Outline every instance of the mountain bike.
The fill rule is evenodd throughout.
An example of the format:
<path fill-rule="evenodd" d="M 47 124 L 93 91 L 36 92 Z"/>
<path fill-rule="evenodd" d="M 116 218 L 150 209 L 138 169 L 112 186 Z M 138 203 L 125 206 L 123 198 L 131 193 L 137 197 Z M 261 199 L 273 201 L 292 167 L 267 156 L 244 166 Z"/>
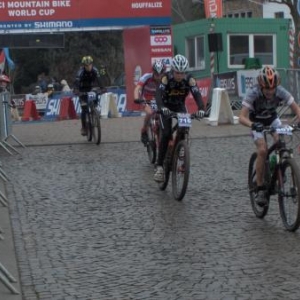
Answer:
<path fill-rule="evenodd" d="M 293 156 L 293 148 L 286 145 L 292 141 L 294 131 L 300 131 L 299 127 L 294 125 L 287 125 L 277 128 L 265 128 L 263 132 L 265 141 L 267 142 L 267 134 L 271 135 L 276 132 L 278 135 L 278 141 L 272 144 L 268 149 L 264 169 L 264 185 L 266 188 L 265 196 L 267 200 L 268 205 L 262 207 L 256 204 L 255 200 L 255 196 L 257 192 L 256 179 L 256 166 L 257 152 L 252 153 L 249 163 L 248 174 L 248 185 L 251 204 L 254 214 L 259 218 L 263 218 L 267 213 L 269 208 L 270 198 L 273 195 L 277 195 L 280 214 L 283 224 L 288 231 L 296 231 L 300 224 L 300 170 Z M 273 154 L 276 159 L 273 166 L 270 165 L 270 156 Z"/>
<path fill-rule="evenodd" d="M 168 184 L 171 171 L 172 173 L 172 190 L 173 196 L 176 200 L 181 201 L 185 195 L 187 188 L 189 179 L 190 169 L 190 149 L 189 130 L 192 125 L 192 119 L 200 120 L 200 118 L 196 117 L 195 114 L 171 112 L 169 118 L 176 120 L 172 126 L 172 136 L 169 141 L 167 150 L 166 155 L 164 159 L 163 165 L 164 173 L 164 181 L 159 184 L 160 190 L 165 190 Z"/>
<path fill-rule="evenodd" d="M 87 105 L 86 124 L 87 136 L 87 140 L 90 142 L 94 141 L 93 142 L 97 145 L 99 145 L 101 141 L 101 125 L 100 118 L 101 116 L 99 106 L 99 101 L 102 94 L 102 92 L 92 91 L 91 92 L 81 93 L 86 99 L 86 101 L 85 105 Z"/>
<path fill-rule="evenodd" d="M 157 105 L 155 100 L 151 100 L 149 101 L 141 99 L 135 99 L 134 102 L 138 104 L 145 104 L 150 106 L 153 111 L 148 128 L 147 134 L 148 136 L 148 141 L 146 145 L 147 152 L 149 160 L 151 164 L 155 164 L 158 156 L 159 143 L 159 139 L 160 131 L 159 127 L 160 119 L 159 121 L 160 116 L 158 112 L 157 111 Z"/>

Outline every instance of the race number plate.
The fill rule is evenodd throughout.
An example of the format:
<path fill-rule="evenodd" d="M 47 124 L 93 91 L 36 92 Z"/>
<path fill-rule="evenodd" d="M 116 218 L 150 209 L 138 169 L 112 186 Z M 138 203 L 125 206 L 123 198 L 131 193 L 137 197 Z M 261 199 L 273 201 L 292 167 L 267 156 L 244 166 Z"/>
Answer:
<path fill-rule="evenodd" d="M 88 97 L 88 101 L 93 101 L 97 99 L 97 94 L 94 92 L 89 92 L 87 93 Z"/>
<path fill-rule="evenodd" d="M 284 135 L 292 135 L 293 129 L 291 126 L 283 126 L 285 127 L 280 127 L 276 128 L 276 132 L 279 134 Z"/>
<path fill-rule="evenodd" d="M 180 113 L 177 115 L 178 119 L 178 126 L 181 127 L 191 127 L 192 124 L 191 115 L 187 113 Z"/>

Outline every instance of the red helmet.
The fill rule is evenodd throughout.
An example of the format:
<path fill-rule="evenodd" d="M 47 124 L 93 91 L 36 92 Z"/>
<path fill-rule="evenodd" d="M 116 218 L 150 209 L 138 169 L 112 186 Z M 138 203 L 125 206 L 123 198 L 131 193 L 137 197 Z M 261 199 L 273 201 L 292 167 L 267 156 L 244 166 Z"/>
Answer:
<path fill-rule="evenodd" d="M 259 84 L 261 87 L 262 88 L 276 88 L 280 83 L 280 77 L 277 71 L 271 67 L 267 66 L 260 71 L 260 72 L 257 79 Z"/>
<path fill-rule="evenodd" d="M 10 83 L 10 81 L 9 77 L 3 74 L 1 74 L 0 77 L 0 82 L 3 82 Z"/>

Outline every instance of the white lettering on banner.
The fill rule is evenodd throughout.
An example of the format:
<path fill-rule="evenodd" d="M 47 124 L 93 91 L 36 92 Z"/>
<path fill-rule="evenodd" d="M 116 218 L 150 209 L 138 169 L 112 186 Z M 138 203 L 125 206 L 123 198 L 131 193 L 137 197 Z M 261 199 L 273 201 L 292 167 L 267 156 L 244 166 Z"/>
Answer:
<path fill-rule="evenodd" d="M 162 60 L 163 63 L 167 65 L 170 65 L 171 63 L 172 57 L 152 57 L 151 60 L 151 64 L 153 64 L 157 59 Z"/>
<path fill-rule="evenodd" d="M 162 1 L 158 1 L 160 2 L 136 2 L 131 4 L 131 8 L 133 9 L 137 9 L 152 8 L 162 8 L 163 6 L 163 5 Z"/>
<path fill-rule="evenodd" d="M 171 35 L 152 35 L 154 36 L 150 36 L 150 45 L 153 46 L 157 46 L 170 45 L 171 47 L 172 42 Z"/>
<path fill-rule="evenodd" d="M 55 22 L 34 22 L 34 26 L 36 29 L 49 28 L 69 28 L 73 27 L 73 22 L 71 21 L 57 21 Z"/>
<path fill-rule="evenodd" d="M 47 110 L 45 114 L 46 118 L 47 116 L 49 117 L 59 115 L 60 105 L 60 101 L 61 103 L 60 99 L 51 99 L 48 101 Z"/>
<path fill-rule="evenodd" d="M 168 53 L 172 53 L 172 48 L 151 48 L 151 52 L 156 53 L 163 53 L 161 52 Z"/>
<path fill-rule="evenodd" d="M 7 3 L 7 7 L 10 8 L 37 8 L 46 7 L 50 7 L 50 1 L 10 1 Z"/>
<path fill-rule="evenodd" d="M 201 93 L 202 97 L 207 97 L 208 95 L 208 87 L 200 87 L 199 89 Z"/>
<path fill-rule="evenodd" d="M 150 30 L 150 34 L 153 35 L 170 35 L 171 33 L 171 29 L 169 28 L 151 28 Z"/>
<path fill-rule="evenodd" d="M 235 83 L 235 79 L 233 78 L 227 78 L 225 79 L 220 79 L 219 83 L 220 87 L 219 85 L 220 88 L 225 88 L 227 90 L 232 90 L 236 88 Z"/>
<path fill-rule="evenodd" d="M 36 16 L 37 14 L 41 16 L 49 16 L 54 14 L 55 12 L 55 10 L 53 9 L 41 9 L 37 11 L 38 10 L 31 9 L 33 10 L 9 10 L 8 13 L 10 17 L 30 16 Z"/>

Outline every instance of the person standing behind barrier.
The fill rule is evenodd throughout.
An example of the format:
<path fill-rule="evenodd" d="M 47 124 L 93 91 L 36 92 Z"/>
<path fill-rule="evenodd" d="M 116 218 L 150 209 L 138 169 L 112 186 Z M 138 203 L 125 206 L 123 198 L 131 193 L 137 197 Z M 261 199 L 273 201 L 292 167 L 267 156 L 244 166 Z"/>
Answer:
<path fill-rule="evenodd" d="M 6 92 L 10 92 L 8 90 L 8 85 L 10 82 L 10 81 L 9 77 L 3 74 L 1 75 L 0 76 L 0 93 Z M 11 109 L 10 109 L 13 120 L 19 121 L 19 119 L 20 119 L 18 110 L 14 101 L 10 99 L 10 105 Z"/>
<path fill-rule="evenodd" d="M 81 120 L 82 126 L 81 131 L 81 135 L 85 136 L 87 135 L 86 126 L 87 102 L 87 95 L 82 95 L 79 93 L 85 93 L 91 91 L 93 87 L 98 87 L 104 90 L 104 87 L 102 83 L 100 74 L 97 68 L 93 66 L 93 58 L 90 56 L 84 56 L 81 61 L 82 65 L 78 71 L 75 79 L 74 86 L 74 94 L 79 95 L 79 99 L 81 107 Z"/>
<path fill-rule="evenodd" d="M 139 98 L 150 101 L 151 100 L 155 100 L 156 90 L 165 71 L 166 67 L 164 63 L 160 60 L 156 60 L 152 66 L 152 72 L 143 74 L 139 80 L 134 90 L 134 99 L 139 99 Z M 141 129 L 141 139 L 142 143 L 146 146 L 148 141 L 148 132 L 147 134 L 149 124 L 153 111 L 150 106 L 147 104 L 143 107 L 146 114 L 144 119 L 143 126 Z"/>
<path fill-rule="evenodd" d="M 61 91 L 64 92 L 70 92 L 71 90 L 66 80 L 64 79 L 62 79 L 60 83 L 62 87 Z"/>

